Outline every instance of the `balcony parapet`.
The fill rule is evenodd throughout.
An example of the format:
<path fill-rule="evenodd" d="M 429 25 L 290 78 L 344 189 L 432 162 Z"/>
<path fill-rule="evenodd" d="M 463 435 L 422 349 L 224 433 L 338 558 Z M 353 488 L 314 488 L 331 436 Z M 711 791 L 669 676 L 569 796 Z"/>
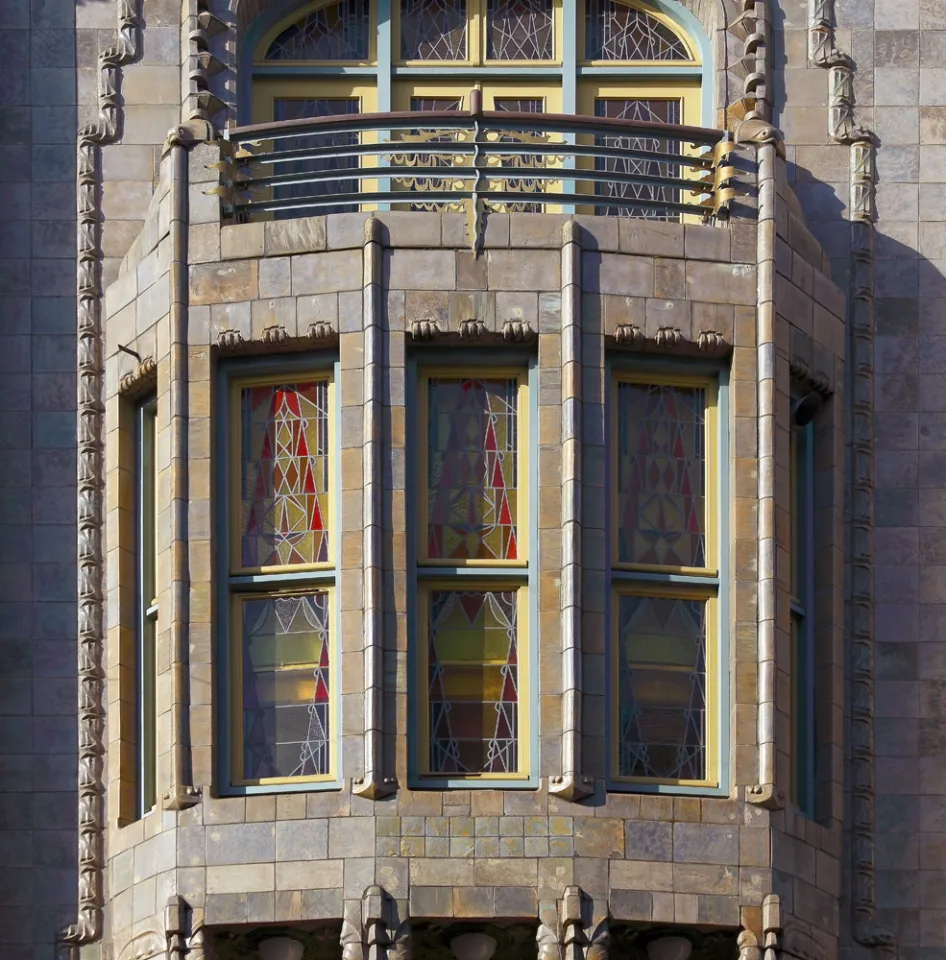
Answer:
<path fill-rule="evenodd" d="M 393 210 L 464 211 L 474 243 L 480 237 L 486 212 L 578 213 L 671 221 L 720 222 L 728 220 L 739 172 L 730 155 L 738 148 L 727 132 L 696 127 L 605 118 L 481 110 L 481 96 L 474 90 L 470 110 L 340 115 L 231 128 L 221 143 L 219 194 L 224 218 L 238 222 L 331 213 Z"/>

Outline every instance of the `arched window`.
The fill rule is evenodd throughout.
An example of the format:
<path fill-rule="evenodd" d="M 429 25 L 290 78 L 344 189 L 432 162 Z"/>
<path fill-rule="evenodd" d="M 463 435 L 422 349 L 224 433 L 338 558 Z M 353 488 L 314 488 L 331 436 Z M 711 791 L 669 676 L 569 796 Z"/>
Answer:
<path fill-rule="evenodd" d="M 319 0 L 250 29 L 244 51 L 244 93 L 241 123 L 259 123 L 354 113 L 420 112 L 469 109 L 471 89 L 480 88 L 485 111 L 508 111 L 654 121 L 698 127 L 709 121 L 702 89 L 706 42 L 699 25 L 682 5 L 671 0 L 336 0 Z M 595 143 L 613 149 L 614 159 L 594 161 L 598 169 L 618 169 L 660 177 L 667 175 L 656 160 L 619 158 L 620 151 L 666 153 L 669 148 L 660 138 L 598 137 Z M 358 185 L 341 177 L 318 187 L 324 194 L 347 193 Z M 344 146 L 355 134 L 327 135 L 319 146 Z M 660 187 L 621 189 L 621 198 L 650 195 Z M 358 166 L 358 157 L 334 158 L 333 171 Z M 516 165 L 554 164 L 555 160 L 524 156 Z M 619 211 L 599 206 L 598 213 L 628 212 L 627 204 Z M 521 180 L 522 189 L 531 190 L 529 180 Z"/>

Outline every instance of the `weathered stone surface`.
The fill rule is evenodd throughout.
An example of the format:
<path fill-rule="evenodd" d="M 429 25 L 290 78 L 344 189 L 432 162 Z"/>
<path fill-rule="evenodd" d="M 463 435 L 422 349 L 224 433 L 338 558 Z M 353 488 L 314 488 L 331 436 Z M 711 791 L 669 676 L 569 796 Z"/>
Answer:
<path fill-rule="evenodd" d="M 193 264 L 189 270 L 191 303 L 197 305 L 203 304 L 230 303 L 255 299 L 258 294 L 258 266 L 255 260 L 221 263 Z"/>

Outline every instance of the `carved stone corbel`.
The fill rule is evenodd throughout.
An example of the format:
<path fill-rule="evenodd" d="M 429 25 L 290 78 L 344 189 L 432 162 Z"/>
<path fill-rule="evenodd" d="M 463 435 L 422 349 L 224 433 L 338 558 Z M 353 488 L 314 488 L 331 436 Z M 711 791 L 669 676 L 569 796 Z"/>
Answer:
<path fill-rule="evenodd" d="M 536 333 L 528 322 L 517 320 L 508 320 L 503 323 L 502 330 L 502 336 L 507 342 L 522 343 L 531 341 L 536 338 Z"/>
<path fill-rule="evenodd" d="M 146 356 L 139 361 L 134 370 L 121 377 L 119 384 L 119 392 L 125 397 L 133 397 L 152 388 L 156 380 L 157 366 L 156 362 L 152 356 Z"/>
<path fill-rule="evenodd" d="M 570 886 L 565 889 L 560 906 L 563 950 L 563 960 L 608 960 L 609 925 L 607 916 L 595 917 L 594 912 L 594 902 L 577 886 Z"/>
<path fill-rule="evenodd" d="M 563 960 L 563 951 L 558 932 L 545 923 L 540 923 L 536 935 L 538 956 L 537 960 Z"/>
<path fill-rule="evenodd" d="M 186 902 L 179 896 L 172 896 L 168 901 L 165 908 L 165 919 L 164 923 L 167 946 L 166 950 L 167 960 L 181 960 L 190 953 L 186 942 L 189 908 Z"/>
<path fill-rule="evenodd" d="M 638 348 L 642 348 L 646 340 L 646 337 L 641 327 L 635 324 L 622 324 L 617 327 L 615 331 L 615 339 L 618 344 L 625 347 Z"/>
<path fill-rule="evenodd" d="M 410 920 L 401 920 L 396 902 L 381 886 L 373 885 L 366 888 L 360 901 L 348 900 L 345 904 L 341 936 L 342 960 L 411 960 L 412 950 Z"/>
<path fill-rule="evenodd" d="M 476 340 L 481 339 L 486 336 L 487 332 L 486 325 L 481 319 L 469 318 L 460 321 L 458 327 L 459 338 L 464 341 Z"/>
<path fill-rule="evenodd" d="M 435 320 L 429 319 L 412 321 L 410 325 L 410 334 L 412 339 L 418 342 L 433 342 L 437 340 L 442 333 L 441 327 Z"/>
<path fill-rule="evenodd" d="M 757 936 L 750 930 L 745 928 L 739 932 L 737 939 L 737 945 L 739 952 L 739 960 L 762 960 L 762 951 L 759 945 Z"/>

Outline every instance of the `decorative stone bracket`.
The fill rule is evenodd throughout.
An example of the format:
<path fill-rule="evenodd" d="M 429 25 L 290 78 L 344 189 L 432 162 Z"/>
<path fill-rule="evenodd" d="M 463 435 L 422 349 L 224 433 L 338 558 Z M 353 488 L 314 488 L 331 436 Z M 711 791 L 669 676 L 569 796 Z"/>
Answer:
<path fill-rule="evenodd" d="M 557 906 L 557 913 L 540 923 L 537 933 L 538 960 L 607 960 L 609 941 L 609 923 L 607 915 L 595 916 L 594 903 L 578 886 L 567 886 Z"/>
<path fill-rule="evenodd" d="M 397 902 L 380 886 L 372 885 L 365 889 L 361 900 L 350 900 L 345 903 L 340 941 L 342 948 L 342 960 L 411 960 L 410 921 L 401 919 Z"/>

